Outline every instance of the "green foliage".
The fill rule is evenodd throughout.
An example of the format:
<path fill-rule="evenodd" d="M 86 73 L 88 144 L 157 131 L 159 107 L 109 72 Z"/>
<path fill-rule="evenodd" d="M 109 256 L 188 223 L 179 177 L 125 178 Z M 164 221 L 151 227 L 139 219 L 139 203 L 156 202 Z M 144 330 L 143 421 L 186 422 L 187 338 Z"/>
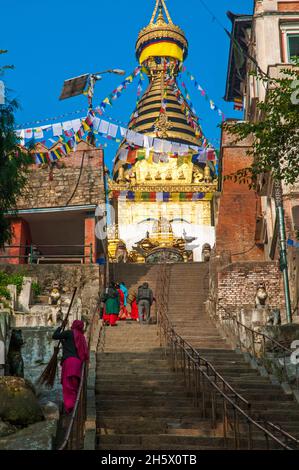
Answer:
<path fill-rule="evenodd" d="M 287 68 L 282 70 L 282 78 L 276 79 L 264 78 L 254 74 L 258 79 L 263 81 L 268 91 L 265 102 L 261 102 L 257 105 L 260 112 L 260 119 L 256 122 L 227 122 L 223 124 L 224 129 L 236 137 L 235 143 L 251 136 L 253 140 L 252 147 L 247 153 L 253 157 L 252 166 L 230 175 L 226 178 L 253 185 L 258 175 L 264 173 L 271 172 L 274 179 L 282 180 L 288 184 L 293 184 L 299 176 L 299 99 L 297 104 L 293 104 L 292 100 L 299 97 L 299 70 Z"/>
<path fill-rule="evenodd" d="M 9 219 L 4 215 L 10 211 L 14 212 L 17 204 L 17 200 L 21 193 L 26 183 L 28 172 L 28 167 L 32 162 L 32 158 L 29 152 L 25 151 L 19 147 L 19 140 L 14 132 L 15 124 L 14 113 L 18 106 L 16 100 L 7 101 L 5 105 L 0 105 L 0 248 L 3 248 L 4 244 L 10 241 L 12 234 Z M 0 75 L 3 74 L 4 69 L 13 68 L 10 66 L 0 67 Z M 0 54 L 7 52 L 0 50 Z"/>
<path fill-rule="evenodd" d="M 5 287 L 11 284 L 16 286 L 17 288 L 18 295 L 21 291 L 23 282 L 24 274 L 20 273 L 16 274 L 8 274 L 2 271 L 0 271 L 0 287 Z"/>
<path fill-rule="evenodd" d="M 2 286 L 0 286 L 0 298 L 5 298 L 3 299 L 10 300 L 11 298 L 11 297 L 10 293 L 6 287 Z"/>
<path fill-rule="evenodd" d="M 32 285 L 32 290 L 35 297 L 39 296 L 40 294 L 41 296 L 41 287 L 37 282 L 33 282 Z"/>

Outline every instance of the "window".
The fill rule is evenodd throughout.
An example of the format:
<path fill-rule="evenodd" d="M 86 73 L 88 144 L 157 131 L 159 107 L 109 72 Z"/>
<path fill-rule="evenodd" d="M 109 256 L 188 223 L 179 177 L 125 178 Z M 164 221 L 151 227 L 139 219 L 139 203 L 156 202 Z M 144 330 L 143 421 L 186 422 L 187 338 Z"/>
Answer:
<path fill-rule="evenodd" d="M 299 24 L 298 20 L 296 21 L 280 22 L 281 42 L 282 51 L 281 52 L 281 56 L 282 62 L 287 63 L 292 63 L 294 57 L 299 56 Z"/>
<path fill-rule="evenodd" d="M 288 34 L 287 37 L 287 41 L 288 61 L 291 63 L 294 57 L 299 57 L 299 34 Z"/>

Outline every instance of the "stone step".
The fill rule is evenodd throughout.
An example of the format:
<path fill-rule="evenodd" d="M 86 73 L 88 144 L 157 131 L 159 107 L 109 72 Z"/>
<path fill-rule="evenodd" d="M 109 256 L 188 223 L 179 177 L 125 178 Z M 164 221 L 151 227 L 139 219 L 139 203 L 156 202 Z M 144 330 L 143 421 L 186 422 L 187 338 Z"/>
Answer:
<path fill-rule="evenodd" d="M 222 438 L 213 437 L 215 438 L 192 436 L 182 436 L 164 435 L 142 435 L 138 436 L 132 435 L 110 436 L 98 436 L 98 443 L 99 449 L 106 450 L 112 449 L 119 450 L 134 449 L 161 450 L 176 450 L 185 449 L 196 450 L 194 449 L 202 450 L 232 448 L 234 447 L 234 442 L 233 438 L 228 438 L 226 441 Z M 255 439 L 253 442 L 253 449 L 263 449 L 267 448 L 267 442 L 263 439 Z M 248 440 L 245 438 L 240 439 L 239 448 L 248 449 Z M 275 448 L 279 447 L 275 443 L 271 443 L 271 448 Z"/>

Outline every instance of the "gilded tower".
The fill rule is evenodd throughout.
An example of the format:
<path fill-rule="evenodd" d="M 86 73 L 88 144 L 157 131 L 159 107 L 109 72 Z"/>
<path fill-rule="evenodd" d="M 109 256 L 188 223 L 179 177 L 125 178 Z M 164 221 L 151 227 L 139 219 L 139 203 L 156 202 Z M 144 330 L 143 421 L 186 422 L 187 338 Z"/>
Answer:
<path fill-rule="evenodd" d="M 131 117 L 125 137 L 116 155 L 113 172 L 113 178 L 109 183 L 110 195 L 115 211 L 115 227 L 111 230 L 109 248 L 111 261 L 123 258 L 135 262 L 157 262 L 163 259 L 178 261 L 200 261 L 203 247 L 214 244 L 214 230 L 212 221 L 211 200 L 217 187 L 216 174 L 213 162 L 198 156 L 199 149 L 205 155 L 208 150 L 202 150 L 204 139 L 198 119 L 179 89 L 176 79 L 188 54 L 188 42 L 184 32 L 173 23 L 164 0 L 156 0 L 154 11 L 149 25 L 140 31 L 136 44 L 136 56 L 141 68 L 141 73 L 147 76 L 149 84 Z"/>

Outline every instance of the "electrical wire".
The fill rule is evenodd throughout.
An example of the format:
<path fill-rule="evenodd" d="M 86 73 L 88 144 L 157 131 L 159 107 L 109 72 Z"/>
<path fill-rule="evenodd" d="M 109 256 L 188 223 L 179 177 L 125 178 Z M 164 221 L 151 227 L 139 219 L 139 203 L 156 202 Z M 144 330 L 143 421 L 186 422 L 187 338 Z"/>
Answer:
<path fill-rule="evenodd" d="M 84 162 L 85 156 L 85 151 L 84 151 L 82 156 L 80 170 L 78 177 L 77 182 L 74 189 L 72 194 L 71 196 L 65 205 L 67 207 L 73 198 L 77 190 L 82 174 Z"/>

